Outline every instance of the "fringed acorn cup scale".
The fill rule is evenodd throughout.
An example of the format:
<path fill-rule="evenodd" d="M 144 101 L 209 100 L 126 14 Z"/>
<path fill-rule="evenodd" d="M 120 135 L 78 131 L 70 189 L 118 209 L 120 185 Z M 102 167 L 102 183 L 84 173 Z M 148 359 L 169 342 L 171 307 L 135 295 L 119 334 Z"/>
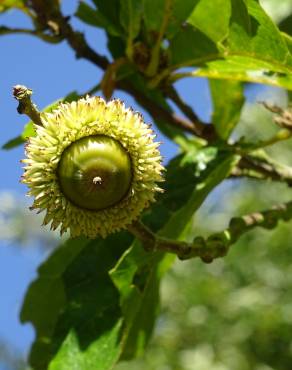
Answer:
<path fill-rule="evenodd" d="M 149 126 L 144 123 L 141 115 L 128 108 L 119 100 L 113 100 L 107 103 L 101 97 L 86 97 L 76 102 L 61 104 L 51 113 L 41 113 L 42 126 L 35 125 L 36 136 L 30 138 L 26 146 L 25 172 L 22 180 L 30 189 L 28 194 L 35 198 L 32 208 L 41 211 L 46 210 L 44 224 L 51 223 L 51 228 L 55 229 L 60 226 L 61 234 L 69 229 L 72 237 L 84 235 L 92 239 L 99 235 L 105 237 L 111 233 L 125 228 L 138 218 L 142 211 L 154 200 L 156 192 L 161 191 L 157 183 L 163 180 L 162 175 L 161 155 L 158 149 L 159 143 L 153 141 L 155 136 Z"/>

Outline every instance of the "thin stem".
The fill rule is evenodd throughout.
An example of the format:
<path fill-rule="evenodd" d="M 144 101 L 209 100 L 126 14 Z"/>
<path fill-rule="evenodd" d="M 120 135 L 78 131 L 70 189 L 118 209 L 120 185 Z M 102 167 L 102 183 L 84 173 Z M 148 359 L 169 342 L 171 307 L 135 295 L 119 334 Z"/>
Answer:
<path fill-rule="evenodd" d="M 159 65 L 160 54 L 161 44 L 166 30 L 170 15 L 171 15 L 170 8 L 171 3 L 170 0 L 166 0 L 165 4 L 165 8 L 163 14 L 164 14 L 159 32 L 158 36 L 153 47 L 151 51 L 151 55 L 149 64 L 146 69 L 145 74 L 150 77 L 152 77 L 156 75 Z"/>
<path fill-rule="evenodd" d="M 205 262 L 210 263 L 213 259 L 225 256 L 230 248 L 242 235 L 256 227 L 261 227 L 267 229 L 271 229 L 276 227 L 279 220 L 287 221 L 292 219 L 292 202 L 288 202 L 274 207 L 268 210 L 254 213 L 238 217 L 232 218 L 229 224 L 229 227 L 221 232 L 212 234 L 208 238 L 196 237 L 191 244 L 189 243 L 162 238 L 156 235 L 140 221 L 135 221 L 128 227 L 129 231 L 139 239 L 147 251 L 161 251 L 175 254 L 182 260 L 199 257 Z"/>
<path fill-rule="evenodd" d="M 40 112 L 38 110 L 36 106 L 31 100 L 32 90 L 22 85 L 16 85 L 13 89 L 13 95 L 15 98 L 19 103 L 17 110 L 19 114 L 25 114 L 37 125 L 43 125 L 41 118 Z"/>
<path fill-rule="evenodd" d="M 59 38 L 61 37 L 48 35 L 40 31 L 28 29 L 20 28 L 9 28 L 5 26 L 0 26 L 0 35 L 19 34 L 23 34 L 35 36 L 42 39 L 44 41 L 51 43 L 58 43 L 63 39 Z"/>
<path fill-rule="evenodd" d="M 156 236 L 149 228 L 140 221 L 136 219 L 132 224 L 128 226 L 128 230 L 143 243 L 145 250 L 150 251 L 151 251 L 155 250 Z"/>
<path fill-rule="evenodd" d="M 202 137 L 204 132 L 206 132 L 206 126 L 207 124 L 201 121 L 190 106 L 184 101 L 173 86 L 171 86 L 167 89 L 166 93 L 167 97 L 169 97 L 176 105 L 186 116 L 192 123 L 196 131 L 198 136 Z M 212 129 L 214 132 L 214 137 L 215 135 L 215 131 L 213 126 L 212 125 Z"/>
<path fill-rule="evenodd" d="M 278 131 L 276 135 L 266 140 L 262 140 L 255 143 L 251 143 L 247 144 L 244 143 L 240 145 L 240 147 L 236 149 L 240 154 L 244 155 L 254 151 L 260 149 L 270 146 L 282 141 L 290 139 L 292 135 L 292 131 L 287 129 L 282 129 Z"/>
<path fill-rule="evenodd" d="M 278 163 L 270 159 L 267 155 L 263 156 L 253 154 L 248 155 L 244 155 L 238 163 L 237 167 L 245 171 L 251 171 L 262 175 L 262 178 L 274 180 L 275 181 L 286 182 L 288 186 L 292 186 L 292 168 Z"/>

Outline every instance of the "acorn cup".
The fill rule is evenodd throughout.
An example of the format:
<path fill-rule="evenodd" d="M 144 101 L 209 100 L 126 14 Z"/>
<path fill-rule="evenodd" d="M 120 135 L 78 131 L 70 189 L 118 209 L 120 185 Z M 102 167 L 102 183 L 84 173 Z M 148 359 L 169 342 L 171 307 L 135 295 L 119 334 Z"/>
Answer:
<path fill-rule="evenodd" d="M 22 181 L 29 186 L 29 194 L 35 198 L 32 209 L 46 210 L 44 224 L 51 223 L 51 228 L 55 229 L 60 226 L 61 234 L 69 229 L 72 237 L 84 235 L 92 239 L 99 235 L 105 237 L 111 233 L 125 228 L 134 221 L 149 204 L 155 200 L 155 193 L 161 191 L 157 183 L 163 180 L 162 173 L 161 156 L 158 149 L 159 143 L 153 141 L 155 136 L 149 126 L 144 123 L 141 115 L 128 108 L 119 100 L 113 100 L 107 103 L 101 97 L 85 97 L 76 102 L 61 104 L 51 113 L 41 113 L 42 125 L 35 125 L 36 136 L 30 138 L 26 146 L 26 159 L 22 160 L 26 165 Z"/>

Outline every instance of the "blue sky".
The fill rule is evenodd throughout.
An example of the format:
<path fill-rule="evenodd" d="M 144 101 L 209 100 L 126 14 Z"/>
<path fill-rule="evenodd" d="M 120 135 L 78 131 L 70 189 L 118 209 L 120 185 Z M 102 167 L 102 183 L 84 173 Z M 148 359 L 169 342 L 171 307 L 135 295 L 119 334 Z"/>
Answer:
<path fill-rule="evenodd" d="M 75 89 L 80 93 L 86 92 L 99 81 L 102 72 L 85 60 L 76 60 L 74 54 L 65 42 L 57 45 L 50 45 L 30 36 L 12 35 L 0 38 L 1 57 L 0 62 L 0 115 L 1 119 L 0 140 L 1 146 L 7 141 L 21 132 L 23 125 L 29 120 L 24 116 L 18 115 L 16 111 L 17 103 L 12 97 L 12 85 L 21 84 L 26 85 L 34 90 L 34 100 L 40 109 Z M 10 345 L 25 354 L 33 338 L 33 329 L 28 325 L 23 326 L 19 323 L 18 316 L 24 294 L 30 281 L 36 276 L 36 268 L 46 254 L 41 249 L 34 247 L 24 249 L 14 245 L 0 241 L 0 341 L 4 340 Z M 19 196 L 24 198 L 26 188 L 18 182 L 22 172 L 20 160 L 23 156 L 23 146 L 9 151 L 1 150 L 0 161 L 2 172 L 0 187 L 0 193 L 4 191 L 12 191 Z M 202 119 L 208 120 L 211 112 L 210 98 L 207 83 L 204 79 L 182 80 L 177 86 Z M 73 25 L 84 32 L 92 47 L 96 48 L 101 53 L 106 54 L 104 33 L 92 27 L 88 27 L 77 21 Z M 0 25 L 24 27 L 29 27 L 30 23 L 24 16 L 17 12 L 11 12 L 0 16 Z M 164 138 L 159 136 L 163 143 L 161 150 L 166 159 L 174 155 L 176 148 Z M 132 105 L 136 110 L 140 109 L 131 98 L 117 91 L 115 96 L 123 99 L 127 105 Z M 64 11 L 69 14 L 73 12 L 78 1 L 68 0 Z M 256 87 L 249 92 L 250 99 L 254 98 L 258 91 Z M 149 123 L 150 119 L 146 114 L 146 119 Z"/>

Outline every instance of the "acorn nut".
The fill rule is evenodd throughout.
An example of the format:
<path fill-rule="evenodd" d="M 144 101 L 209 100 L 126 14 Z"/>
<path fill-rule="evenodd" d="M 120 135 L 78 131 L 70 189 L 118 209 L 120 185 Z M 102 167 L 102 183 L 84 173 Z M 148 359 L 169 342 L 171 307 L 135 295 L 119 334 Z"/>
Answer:
<path fill-rule="evenodd" d="M 66 197 L 74 204 L 79 207 L 90 210 L 101 210 L 116 204 L 126 196 L 130 188 L 132 177 L 132 167 L 130 157 L 124 148 L 115 139 L 101 135 L 96 135 L 83 138 L 76 141 L 66 148 L 62 154 L 57 171 L 61 190 Z"/>

